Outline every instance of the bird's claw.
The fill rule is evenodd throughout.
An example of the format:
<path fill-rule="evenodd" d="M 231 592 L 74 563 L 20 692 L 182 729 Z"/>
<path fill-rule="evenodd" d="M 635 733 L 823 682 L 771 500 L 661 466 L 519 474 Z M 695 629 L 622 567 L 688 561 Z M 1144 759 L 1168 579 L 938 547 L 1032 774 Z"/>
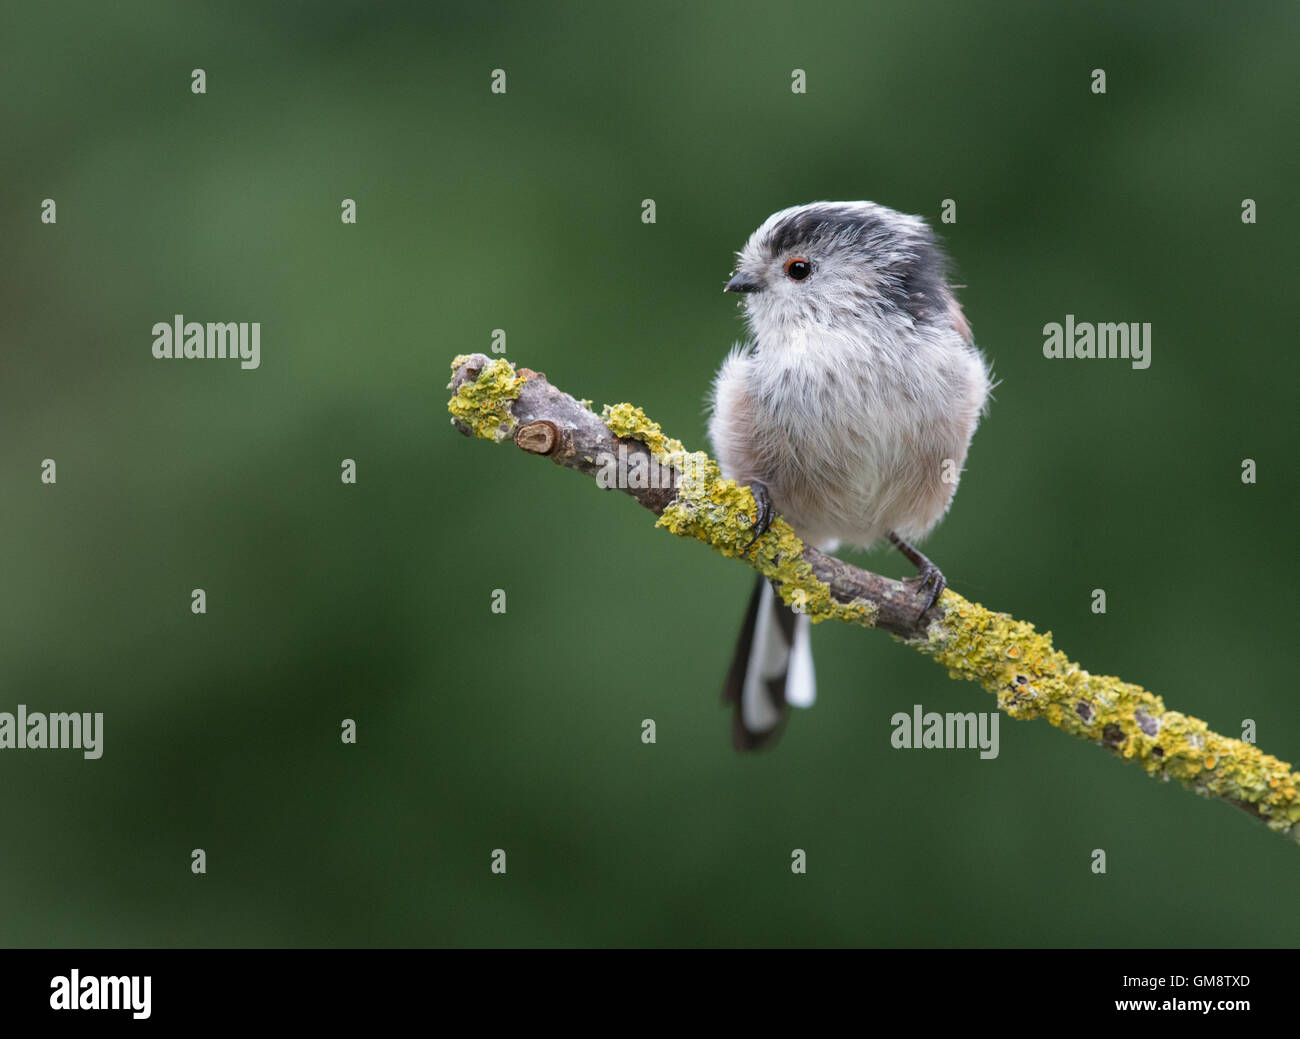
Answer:
<path fill-rule="evenodd" d="M 919 567 L 917 578 L 917 591 L 923 593 L 928 589 L 932 589 L 931 593 L 923 610 L 922 615 L 934 606 L 946 587 L 946 579 L 938 567 L 931 562 L 927 560 Z"/>
<path fill-rule="evenodd" d="M 756 507 L 756 517 L 750 529 L 753 535 L 740 554 L 745 555 L 758 539 L 769 530 L 775 514 L 769 491 L 762 482 L 754 482 L 749 485 Z"/>

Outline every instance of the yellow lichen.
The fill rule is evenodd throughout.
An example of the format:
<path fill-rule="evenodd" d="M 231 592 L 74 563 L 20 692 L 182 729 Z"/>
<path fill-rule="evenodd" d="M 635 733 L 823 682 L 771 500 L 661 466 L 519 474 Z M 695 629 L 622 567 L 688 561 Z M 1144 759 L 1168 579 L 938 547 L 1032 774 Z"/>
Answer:
<path fill-rule="evenodd" d="M 808 615 L 813 624 L 832 619 L 872 627 L 877 610 L 873 603 L 860 600 L 845 604 L 834 599 L 827 584 L 819 579 L 803 556 L 804 544 L 786 521 L 777 518 L 764 536 L 745 552 L 745 558 L 755 570 L 775 581 L 783 601 L 797 611 Z M 757 509 L 751 491 L 729 480 L 698 481 L 695 486 L 680 490 L 676 500 L 665 509 L 657 524 L 675 534 L 703 541 L 725 556 L 739 556 L 753 538 L 752 525 Z"/>
<path fill-rule="evenodd" d="M 1256 746 L 1211 732 L 1205 722 L 1165 708 L 1161 698 L 1115 677 L 1089 675 L 1052 646 L 1051 632 L 1040 634 L 1030 625 L 972 603 L 950 591 L 944 591 L 942 616 L 931 624 L 927 637 L 912 643 L 948 669 L 950 676 L 975 681 L 997 697 L 999 707 L 1015 719 L 1043 718 L 1063 731 L 1106 747 L 1125 758 L 1135 760 L 1153 777 L 1177 780 L 1200 795 L 1224 798 L 1262 816 L 1273 829 L 1300 837 L 1300 796 L 1290 765 L 1260 751 Z"/>
<path fill-rule="evenodd" d="M 511 435 L 517 423 L 509 405 L 518 397 L 526 376 L 516 375 L 514 366 L 502 357 L 485 364 L 476 379 L 464 381 L 447 405 L 453 418 L 468 427 L 474 436 L 499 442 Z M 470 360 L 468 355 L 460 355 L 455 358 L 451 365 L 453 373 Z"/>
<path fill-rule="evenodd" d="M 616 436 L 634 439 L 645 443 L 660 461 L 668 461 L 664 456 L 687 454 L 681 441 L 666 437 L 663 433 L 660 424 L 649 419 L 641 408 L 627 403 L 604 405 L 601 418 Z"/>
<path fill-rule="evenodd" d="M 658 461 L 674 468 L 679 475 L 676 498 L 662 513 L 656 525 L 677 535 L 702 541 L 726 557 L 741 556 L 763 575 L 776 581 L 784 603 L 809 616 L 814 624 L 831 618 L 872 627 L 877 610 L 874 604 L 861 600 L 846 604 L 836 601 L 802 556 L 804 545 L 787 522 L 776 518 L 765 535 L 745 551 L 753 536 L 752 526 L 758 510 L 750 489 L 722 477 L 718 464 L 702 452 L 688 452 L 679 440 L 665 436 L 659 424 L 649 419 L 641 408 L 626 403 L 604 406 L 602 418 L 616 436 L 643 441 Z"/>

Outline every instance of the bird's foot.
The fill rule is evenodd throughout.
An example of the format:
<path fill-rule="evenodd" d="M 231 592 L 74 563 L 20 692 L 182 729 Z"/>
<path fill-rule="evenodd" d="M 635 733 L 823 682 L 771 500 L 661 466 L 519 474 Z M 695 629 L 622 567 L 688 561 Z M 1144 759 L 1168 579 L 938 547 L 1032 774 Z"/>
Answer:
<path fill-rule="evenodd" d="M 937 566 L 921 552 L 891 531 L 888 536 L 890 540 L 910 562 L 918 568 L 918 573 L 915 579 L 917 591 L 922 594 L 929 593 L 926 603 L 921 612 L 922 615 L 933 607 L 946 587 L 946 579 Z"/>
<path fill-rule="evenodd" d="M 770 527 L 775 514 L 770 495 L 766 485 L 758 481 L 754 481 L 748 485 L 754 498 L 756 506 L 756 516 L 751 527 L 752 538 L 741 551 L 740 555 L 744 556 L 760 537 L 768 531 Z"/>
<path fill-rule="evenodd" d="M 927 559 L 919 569 L 917 577 L 917 590 L 923 594 L 930 588 L 930 593 L 925 607 L 922 614 L 933 607 L 946 587 L 946 579 L 938 567 Z"/>

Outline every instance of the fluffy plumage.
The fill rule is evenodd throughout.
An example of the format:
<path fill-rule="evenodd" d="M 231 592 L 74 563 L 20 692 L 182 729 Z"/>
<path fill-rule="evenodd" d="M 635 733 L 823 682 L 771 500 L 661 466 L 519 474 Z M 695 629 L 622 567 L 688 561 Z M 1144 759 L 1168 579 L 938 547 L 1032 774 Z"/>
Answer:
<path fill-rule="evenodd" d="M 715 379 L 709 433 L 723 473 L 741 483 L 765 485 L 777 510 L 807 542 L 827 549 L 842 543 L 866 548 L 892 532 L 908 542 L 923 537 L 942 517 L 952 500 L 971 437 L 991 390 L 988 370 L 947 281 L 947 260 L 925 222 L 869 202 L 816 203 L 775 212 L 755 231 L 738 255 L 733 290 L 742 291 L 751 340 L 733 348 Z M 749 667 L 761 667 L 770 683 L 775 657 L 771 645 L 750 645 L 744 655 Z M 811 263 L 811 274 L 799 281 L 785 272 L 792 259 Z M 775 731 L 780 721 L 745 729 L 752 744 Z M 811 656 L 786 670 L 812 680 Z M 778 623 L 763 624 L 760 617 L 749 634 L 786 630 Z M 785 699 L 812 700 L 807 690 L 787 687 Z M 749 715 L 766 723 L 772 719 L 750 704 Z M 744 695 L 738 702 L 738 724 L 745 723 Z M 752 679 L 739 687 L 755 692 L 761 684 Z"/>

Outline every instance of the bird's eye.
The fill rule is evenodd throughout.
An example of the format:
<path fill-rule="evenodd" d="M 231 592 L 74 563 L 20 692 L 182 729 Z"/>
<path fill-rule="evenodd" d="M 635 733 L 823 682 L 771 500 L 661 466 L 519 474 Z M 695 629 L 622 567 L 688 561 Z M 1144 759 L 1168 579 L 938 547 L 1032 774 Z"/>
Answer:
<path fill-rule="evenodd" d="M 811 263 L 803 257 L 793 257 L 786 262 L 784 266 L 785 273 L 792 279 L 796 281 L 801 281 L 807 278 L 811 274 L 812 268 Z"/>

